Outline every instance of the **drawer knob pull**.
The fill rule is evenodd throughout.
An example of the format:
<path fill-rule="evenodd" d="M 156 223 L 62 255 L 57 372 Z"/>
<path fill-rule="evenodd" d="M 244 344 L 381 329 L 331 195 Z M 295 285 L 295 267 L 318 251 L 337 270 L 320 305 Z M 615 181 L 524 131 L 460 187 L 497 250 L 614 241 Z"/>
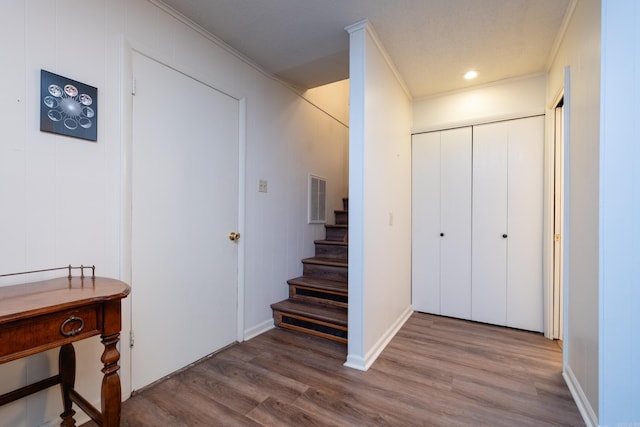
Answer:
<path fill-rule="evenodd" d="M 77 335 L 82 332 L 84 327 L 84 323 L 83 319 L 72 315 L 61 324 L 60 329 L 60 333 L 64 336 L 68 337 L 72 337 Z M 73 322 L 79 323 L 79 325 L 76 329 L 72 328 L 66 331 L 66 327 Z"/>

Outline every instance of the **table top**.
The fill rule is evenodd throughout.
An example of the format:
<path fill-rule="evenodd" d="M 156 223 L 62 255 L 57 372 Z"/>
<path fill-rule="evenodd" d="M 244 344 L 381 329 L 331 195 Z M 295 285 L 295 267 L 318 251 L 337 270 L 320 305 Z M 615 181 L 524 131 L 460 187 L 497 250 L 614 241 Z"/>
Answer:
<path fill-rule="evenodd" d="M 98 303 L 125 298 L 130 292 L 130 287 L 125 283 L 115 279 L 100 277 L 76 277 L 64 277 L 9 286 L 0 287 L 0 325 L 11 322 L 60 310 L 70 309 L 94 303 Z"/>

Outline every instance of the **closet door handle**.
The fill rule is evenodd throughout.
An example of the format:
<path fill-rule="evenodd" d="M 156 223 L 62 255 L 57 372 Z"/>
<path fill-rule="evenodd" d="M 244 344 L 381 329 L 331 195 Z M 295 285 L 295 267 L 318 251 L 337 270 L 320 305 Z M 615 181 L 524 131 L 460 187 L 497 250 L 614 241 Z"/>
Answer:
<path fill-rule="evenodd" d="M 506 239 L 508 236 L 507 234 L 503 234 L 502 237 Z"/>
<path fill-rule="evenodd" d="M 440 235 L 440 237 L 444 237 L 444 233 L 441 232 Z"/>

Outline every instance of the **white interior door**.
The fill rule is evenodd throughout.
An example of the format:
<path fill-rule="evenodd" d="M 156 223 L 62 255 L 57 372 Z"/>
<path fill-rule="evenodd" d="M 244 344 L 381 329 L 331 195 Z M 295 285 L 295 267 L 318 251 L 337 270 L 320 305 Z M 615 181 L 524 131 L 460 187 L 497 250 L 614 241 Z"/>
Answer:
<path fill-rule="evenodd" d="M 236 340 L 237 306 L 237 243 L 229 240 L 229 231 L 237 231 L 238 217 L 238 174 L 239 108 L 238 101 L 185 75 L 135 52 L 132 61 L 137 91 L 133 100 L 132 176 L 132 329 L 135 339 L 132 355 L 132 389 L 138 389 L 207 355 Z"/>
<path fill-rule="evenodd" d="M 412 300 L 414 310 L 468 319 L 471 313 L 471 127 L 413 135 L 412 143 L 413 193 L 412 286 L 413 291 Z"/>
<path fill-rule="evenodd" d="M 472 254 L 472 320 L 501 325 L 506 325 L 507 283 L 507 243 L 508 239 L 507 220 L 507 173 L 508 151 L 508 122 L 501 122 L 484 125 L 475 126 L 473 132 L 473 161 Z"/>
<path fill-rule="evenodd" d="M 508 225 L 507 309 L 506 326 L 535 331 L 543 331 L 543 265 L 543 191 L 544 149 L 544 116 L 538 116 L 505 122 L 509 130 L 508 161 Z"/>
<path fill-rule="evenodd" d="M 441 314 L 440 299 L 440 249 L 441 241 L 440 232 L 441 228 L 440 219 L 440 191 L 441 187 L 440 176 L 440 145 L 441 131 L 414 135 L 412 139 L 412 287 L 412 304 L 414 309 L 418 311 L 435 314 Z"/>
<path fill-rule="evenodd" d="M 542 267 L 544 116 L 533 117 L 488 124 L 474 127 L 473 150 L 473 203 L 472 320 L 536 331 L 543 331 L 543 286 Z"/>
<path fill-rule="evenodd" d="M 442 131 L 441 142 L 441 194 L 440 207 L 441 227 L 440 231 L 441 251 L 441 314 L 458 318 L 471 319 L 471 293 L 472 289 L 471 278 L 471 210 L 472 190 L 471 127 Z"/>
<path fill-rule="evenodd" d="M 562 272 L 563 258 L 563 224 L 564 212 L 563 203 L 564 197 L 563 184 L 564 170 L 563 166 L 564 162 L 564 105 L 556 107 L 555 112 L 554 164 L 554 267 L 553 290 L 553 338 L 562 340 L 563 334 L 563 276 Z"/>

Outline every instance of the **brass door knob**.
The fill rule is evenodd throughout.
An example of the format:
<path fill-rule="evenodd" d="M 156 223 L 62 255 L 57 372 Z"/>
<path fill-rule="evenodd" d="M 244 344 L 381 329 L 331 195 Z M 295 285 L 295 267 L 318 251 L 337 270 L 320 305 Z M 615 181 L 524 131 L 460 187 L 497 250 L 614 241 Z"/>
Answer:
<path fill-rule="evenodd" d="M 229 236 L 228 236 L 231 241 L 235 241 L 239 240 L 241 234 L 233 231 L 229 233 Z"/>

